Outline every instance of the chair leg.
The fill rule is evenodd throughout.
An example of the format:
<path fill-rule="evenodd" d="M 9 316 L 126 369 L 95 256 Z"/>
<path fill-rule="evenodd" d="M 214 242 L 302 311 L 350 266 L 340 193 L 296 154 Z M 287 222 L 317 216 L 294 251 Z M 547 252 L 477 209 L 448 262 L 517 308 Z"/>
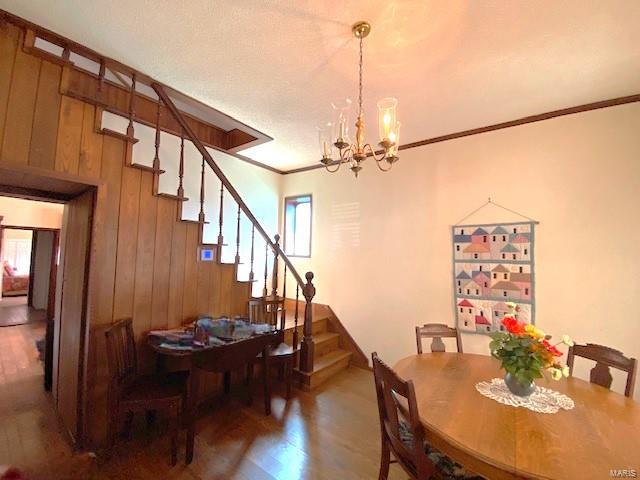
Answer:
<path fill-rule="evenodd" d="M 225 394 L 229 394 L 231 386 L 231 372 L 227 371 L 225 372 L 224 373 L 223 381 L 224 387 L 224 392 Z"/>
<path fill-rule="evenodd" d="M 186 460 L 186 464 L 190 464 L 192 462 L 194 454 L 195 432 L 196 415 L 199 374 L 197 368 L 193 367 L 191 371 L 190 376 L 189 398 L 188 405 L 186 410 L 187 424 Z"/>
<path fill-rule="evenodd" d="M 383 438 L 381 448 L 381 456 L 379 476 L 379 480 L 387 480 L 389 471 L 390 459 L 390 451 L 388 446 Z"/>
<path fill-rule="evenodd" d="M 265 415 L 269 416 L 271 413 L 271 397 L 269 379 L 269 346 L 267 345 L 263 352 L 263 371 L 264 393 L 265 411 Z"/>

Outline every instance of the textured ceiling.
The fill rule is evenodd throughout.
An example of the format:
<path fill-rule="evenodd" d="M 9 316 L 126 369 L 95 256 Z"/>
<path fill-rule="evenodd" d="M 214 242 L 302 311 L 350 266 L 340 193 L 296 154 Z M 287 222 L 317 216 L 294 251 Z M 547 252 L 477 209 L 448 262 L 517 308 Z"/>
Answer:
<path fill-rule="evenodd" d="M 403 123 L 401 144 L 548 111 L 640 92 L 640 0 L 623 0 L 599 2 L 582 0 L 494 1 L 410 0 L 406 1 L 310 0 L 284 1 L 232 0 L 0 0 L 0 7 L 50 29 L 153 76 L 272 136 L 276 140 L 241 153 L 277 168 L 288 169 L 318 162 L 317 126 L 330 117 L 330 102 L 357 95 L 357 42 L 351 37 L 350 24 L 363 18 L 371 22 L 374 29 L 365 42 L 365 106 L 369 141 L 377 142 L 376 99 L 395 95 L 399 100 L 399 120 Z"/>

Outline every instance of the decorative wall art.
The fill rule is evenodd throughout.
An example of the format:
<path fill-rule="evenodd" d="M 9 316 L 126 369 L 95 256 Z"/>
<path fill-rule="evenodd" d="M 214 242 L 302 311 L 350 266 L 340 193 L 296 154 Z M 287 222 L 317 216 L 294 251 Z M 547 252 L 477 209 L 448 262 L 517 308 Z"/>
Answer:
<path fill-rule="evenodd" d="M 504 330 L 501 321 L 505 314 L 510 312 L 506 302 L 515 302 L 519 308 L 517 319 L 531 324 L 535 322 L 534 230 L 537 223 L 532 220 L 525 222 L 466 225 L 456 225 L 452 227 L 453 269 L 453 279 L 456 320 L 457 327 L 463 332 L 487 334 L 491 332 Z"/>

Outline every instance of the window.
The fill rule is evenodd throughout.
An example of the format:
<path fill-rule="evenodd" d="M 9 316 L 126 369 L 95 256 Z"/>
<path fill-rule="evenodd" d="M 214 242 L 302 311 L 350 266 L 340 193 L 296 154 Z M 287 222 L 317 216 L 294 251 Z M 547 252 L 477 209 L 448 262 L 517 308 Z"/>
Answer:
<path fill-rule="evenodd" d="M 472 313 L 472 309 L 470 307 L 469 310 L 468 310 L 470 314 Z"/>
<path fill-rule="evenodd" d="M 298 196 L 285 198 L 285 229 L 284 250 L 287 255 L 305 257 L 310 257 L 311 251 L 311 246 L 312 200 L 311 195 L 302 195 Z"/>
<path fill-rule="evenodd" d="M 502 237 L 502 241 L 505 242 L 506 241 L 506 237 L 504 234 Z"/>
<path fill-rule="evenodd" d="M 513 260 L 516 260 L 516 254 L 513 254 L 512 256 Z"/>
<path fill-rule="evenodd" d="M 508 279 L 508 275 L 509 274 L 505 273 L 504 272 L 503 277 L 506 281 Z"/>
<path fill-rule="evenodd" d="M 503 253 L 502 255 L 502 259 L 506 259 L 506 254 Z"/>
<path fill-rule="evenodd" d="M 474 255 L 474 259 L 477 259 L 478 258 L 478 254 L 476 252 Z"/>
<path fill-rule="evenodd" d="M 478 294 L 479 296 L 479 290 L 477 289 L 475 291 L 477 296 Z"/>
<path fill-rule="evenodd" d="M 481 264 L 479 267 L 479 271 L 483 271 L 483 267 Z"/>
<path fill-rule="evenodd" d="M 529 288 L 525 288 L 525 295 L 529 295 Z"/>
<path fill-rule="evenodd" d="M 459 279 L 457 283 L 459 287 L 460 285 L 461 287 L 461 282 Z"/>
<path fill-rule="evenodd" d="M 484 287 L 487 288 L 488 287 L 488 283 L 486 282 L 484 282 Z"/>
<path fill-rule="evenodd" d="M 470 289 L 467 289 L 466 291 L 468 296 L 470 293 Z"/>
<path fill-rule="evenodd" d="M 456 245 L 456 251 L 458 251 L 459 253 L 460 249 L 460 245 Z"/>
<path fill-rule="evenodd" d="M 497 279 L 497 274 L 495 273 L 493 273 L 493 278 L 496 279 Z"/>
<path fill-rule="evenodd" d="M 496 238 L 495 234 L 492 238 L 492 239 L 495 243 L 496 240 Z"/>
<path fill-rule="evenodd" d="M 459 288 L 458 291 L 458 293 L 462 294 L 462 288 Z"/>
<path fill-rule="evenodd" d="M 463 313 L 463 309 L 462 306 L 460 309 L 460 313 Z"/>
<path fill-rule="evenodd" d="M 516 234 L 517 232 L 517 228 L 513 228 L 513 233 Z"/>
<path fill-rule="evenodd" d="M 519 268 L 519 273 L 523 273 L 523 268 L 521 265 Z"/>
<path fill-rule="evenodd" d="M 486 243 L 487 241 L 487 236 L 485 236 L 487 235 L 483 236 L 483 243 Z"/>
<path fill-rule="evenodd" d="M 464 235 L 464 229 L 461 229 L 461 233 L 459 234 Z"/>
<path fill-rule="evenodd" d="M 503 296 L 506 297 L 507 297 L 507 291 L 503 291 Z"/>
<path fill-rule="evenodd" d="M 524 250 L 524 255 L 528 255 L 528 250 L 526 247 Z"/>

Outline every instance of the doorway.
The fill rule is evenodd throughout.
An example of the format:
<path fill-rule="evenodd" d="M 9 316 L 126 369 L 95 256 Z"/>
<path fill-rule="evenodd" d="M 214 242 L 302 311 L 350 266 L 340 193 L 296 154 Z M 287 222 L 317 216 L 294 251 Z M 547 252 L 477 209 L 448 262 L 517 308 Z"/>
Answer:
<path fill-rule="evenodd" d="M 3 292 L 0 303 L 0 346 L 7 347 L 12 354 L 0 356 L 0 368 L 13 374 L 1 379 L 5 384 L 2 391 L 9 392 L 13 384 L 29 391 L 24 397 L 39 398 L 41 404 L 55 409 L 71 443 L 80 447 L 83 439 L 85 351 L 87 328 L 87 311 L 88 279 L 95 187 L 86 185 L 81 193 L 52 201 L 50 194 L 39 198 L 37 190 L 26 198 L 7 197 L 0 184 L 0 256 L 4 273 L 15 285 L 14 291 Z M 42 216 L 30 216 L 26 207 L 6 209 L 8 201 L 38 204 L 43 198 L 51 211 L 58 211 L 57 225 L 42 227 L 34 219 L 42 220 Z M 5 327 L 1 326 L 10 316 L 14 325 Z M 11 403 L 20 403 L 12 395 Z M 17 277 L 23 282 L 18 286 Z"/>

